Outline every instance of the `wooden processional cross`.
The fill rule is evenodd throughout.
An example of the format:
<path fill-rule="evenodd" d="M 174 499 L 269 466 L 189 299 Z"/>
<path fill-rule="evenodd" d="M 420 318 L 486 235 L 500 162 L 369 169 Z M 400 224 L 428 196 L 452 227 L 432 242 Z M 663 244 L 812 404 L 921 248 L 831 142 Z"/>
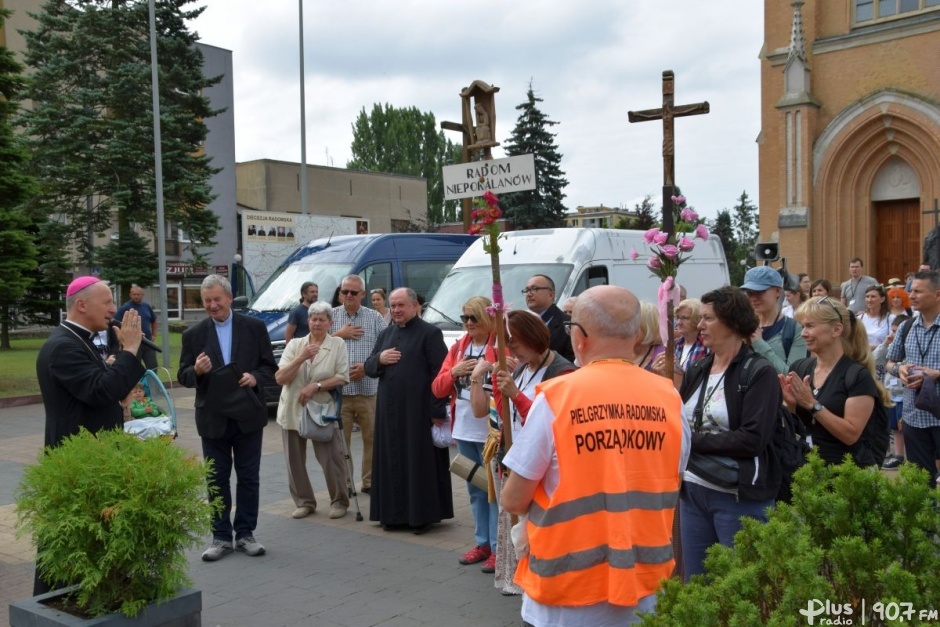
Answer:
<path fill-rule="evenodd" d="M 628 119 L 630 123 L 662 119 L 663 127 L 663 176 L 662 209 L 663 213 L 662 230 L 667 233 L 673 243 L 675 238 L 674 209 L 672 198 L 675 194 L 674 118 L 709 113 L 709 102 L 705 102 L 675 106 L 674 101 L 674 73 L 670 70 L 662 72 L 662 87 L 663 103 L 661 108 L 628 112 Z M 667 378 L 673 378 L 670 373 L 674 373 L 674 353 L 675 345 L 673 300 L 666 300 L 666 334 L 665 371 Z"/>
<path fill-rule="evenodd" d="M 662 120 L 663 126 L 663 156 L 664 174 L 662 201 L 663 213 L 663 230 L 671 235 L 674 233 L 673 205 L 671 198 L 675 195 L 674 122 L 675 118 L 709 113 L 710 109 L 708 101 L 704 102 L 678 106 L 674 105 L 674 73 L 670 69 L 662 73 L 662 87 L 663 103 L 661 108 L 628 112 L 628 119 L 630 123 L 656 120 Z"/>

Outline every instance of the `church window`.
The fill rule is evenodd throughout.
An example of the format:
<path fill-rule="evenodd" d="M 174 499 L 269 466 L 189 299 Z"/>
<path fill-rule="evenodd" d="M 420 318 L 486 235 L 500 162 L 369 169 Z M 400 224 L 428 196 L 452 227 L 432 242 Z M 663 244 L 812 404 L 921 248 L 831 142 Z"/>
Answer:
<path fill-rule="evenodd" d="M 861 23 L 903 16 L 916 12 L 940 8 L 940 0 L 855 0 L 855 23 Z"/>

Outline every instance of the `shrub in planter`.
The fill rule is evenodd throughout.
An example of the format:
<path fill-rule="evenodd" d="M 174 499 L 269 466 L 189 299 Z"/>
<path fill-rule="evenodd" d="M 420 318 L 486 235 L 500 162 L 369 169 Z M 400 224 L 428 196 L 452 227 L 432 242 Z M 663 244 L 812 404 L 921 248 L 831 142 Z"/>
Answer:
<path fill-rule="evenodd" d="M 876 626 L 888 624 L 872 604 L 909 603 L 918 611 L 906 624 L 918 624 L 920 610 L 940 609 L 940 491 L 930 487 L 926 471 L 904 464 L 894 479 L 875 469 L 861 469 L 849 461 L 837 466 L 827 466 L 813 453 L 809 462 L 795 474 L 792 505 L 778 504 L 765 525 L 749 519 L 735 537 L 735 547 L 711 547 L 706 562 L 707 575 L 693 577 L 688 585 L 676 580 L 666 581 L 659 596 L 655 616 L 646 616 L 641 624 L 650 626 L 701 625 L 806 625 L 809 602 L 815 598 L 814 610 L 827 602 L 838 609 L 849 603 L 851 614 L 829 615 L 829 619 Z M 825 612 L 816 619 L 816 624 L 828 616 Z M 863 617 L 861 600 L 866 600 Z"/>
<path fill-rule="evenodd" d="M 37 548 L 37 566 L 48 581 L 62 581 L 79 585 L 72 599 L 86 614 L 95 616 L 117 611 L 132 617 L 150 602 L 170 598 L 182 587 L 190 584 L 184 551 L 210 532 L 214 504 L 206 501 L 206 464 L 164 438 L 141 440 L 118 430 L 100 431 L 96 436 L 83 429 L 80 433 L 65 440 L 59 447 L 44 450 L 36 464 L 25 469 L 15 497 L 18 534 L 30 533 Z"/>

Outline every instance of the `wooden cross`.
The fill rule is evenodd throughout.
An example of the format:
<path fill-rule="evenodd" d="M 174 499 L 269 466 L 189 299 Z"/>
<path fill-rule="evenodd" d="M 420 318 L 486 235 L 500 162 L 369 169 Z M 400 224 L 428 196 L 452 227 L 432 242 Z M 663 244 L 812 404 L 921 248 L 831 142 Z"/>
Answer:
<path fill-rule="evenodd" d="M 662 120 L 663 126 L 663 162 L 664 168 L 663 179 L 663 230 L 671 235 L 674 230 L 672 195 L 675 195 L 674 124 L 674 118 L 709 113 L 710 107 L 708 102 L 674 106 L 674 73 L 670 70 L 665 70 L 662 75 L 662 84 L 663 104 L 661 108 L 627 112 L 629 123 L 656 120 Z"/>
<path fill-rule="evenodd" d="M 922 214 L 926 215 L 928 214 L 932 214 L 934 218 L 935 228 L 937 227 L 939 222 L 938 218 L 940 218 L 940 206 L 938 206 L 938 199 L 935 198 L 934 205 L 932 210 L 923 211 Z"/>

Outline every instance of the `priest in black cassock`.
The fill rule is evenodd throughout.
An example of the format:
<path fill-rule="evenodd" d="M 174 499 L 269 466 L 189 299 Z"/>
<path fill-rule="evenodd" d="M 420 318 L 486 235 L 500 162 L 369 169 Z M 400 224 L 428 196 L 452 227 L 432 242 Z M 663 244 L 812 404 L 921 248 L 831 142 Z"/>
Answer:
<path fill-rule="evenodd" d="M 422 320 L 419 315 L 420 308 L 415 292 L 409 288 L 398 288 L 390 294 L 391 324 L 380 334 L 370 356 L 364 365 L 366 375 L 379 379 L 374 432 L 373 472 L 369 520 L 379 521 L 385 530 L 409 528 L 416 534 L 425 533 L 433 524 L 454 517 L 448 450 L 435 447 L 430 436 L 432 423 L 447 420 L 447 400 L 434 398 L 430 385 L 439 371 L 447 352 L 440 329 Z"/>

